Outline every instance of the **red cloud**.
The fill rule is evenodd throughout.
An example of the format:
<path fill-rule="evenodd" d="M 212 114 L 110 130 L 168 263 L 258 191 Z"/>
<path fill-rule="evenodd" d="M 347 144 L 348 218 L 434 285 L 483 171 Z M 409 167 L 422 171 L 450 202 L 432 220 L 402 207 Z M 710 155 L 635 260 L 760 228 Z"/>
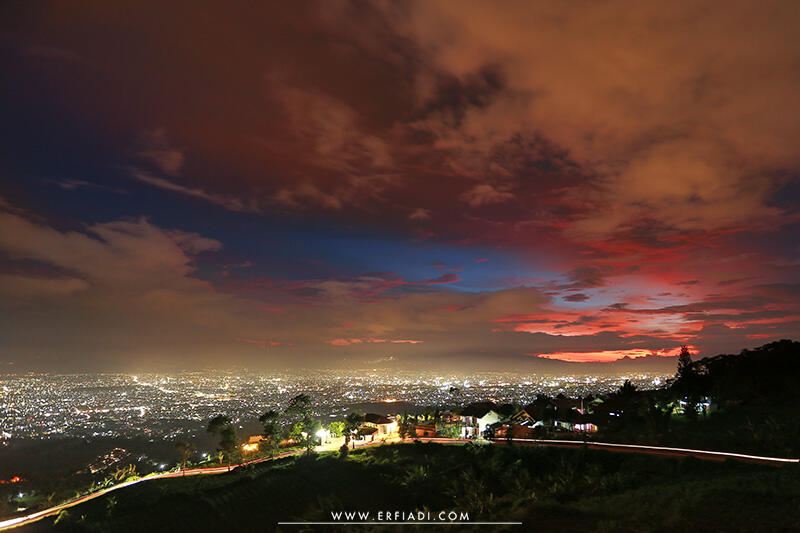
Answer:
<path fill-rule="evenodd" d="M 681 347 L 674 347 L 672 348 L 665 348 L 658 350 L 636 349 L 606 350 L 578 352 L 563 351 L 548 353 L 526 353 L 525 355 L 535 356 L 550 359 L 554 359 L 572 362 L 609 362 L 618 360 L 625 357 L 632 358 L 636 358 L 650 356 L 658 356 L 663 357 L 676 356 L 680 353 Z M 688 345 L 690 351 L 697 352 L 696 346 Z"/>
<path fill-rule="evenodd" d="M 478 207 L 486 205 L 503 203 L 511 200 L 514 196 L 513 194 L 496 188 L 490 184 L 480 184 L 470 189 L 461 195 L 461 199 L 473 207 Z"/>

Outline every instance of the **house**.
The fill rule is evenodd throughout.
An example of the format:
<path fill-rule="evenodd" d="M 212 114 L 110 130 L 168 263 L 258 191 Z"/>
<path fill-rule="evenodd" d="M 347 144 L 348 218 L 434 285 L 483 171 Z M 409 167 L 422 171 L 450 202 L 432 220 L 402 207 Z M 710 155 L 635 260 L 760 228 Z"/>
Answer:
<path fill-rule="evenodd" d="M 554 427 L 569 431 L 592 433 L 598 431 L 598 426 L 593 423 L 593 418 L 586 414 L 580 412 L 576 410 L 562 412 L 558 414 L 556 419 L 554 422 Z"/>
<path fill-rule="evenodd" d="M 543 417 L 538 420 L 531 413 L 531 409 L 523 408 L 516 412 L 512 417 L 508 419 L 508 426 L 520 426 L 515 432 L 522 434 L 533 434 L 534 428 L 543 427 L 544 423 Z M 517 437 L 515 434 L 514 438 L 530 438 L 528 437 Z M 521 428 L 528 428 L 528 430 L 524 430 Z"/>
<path fill-rule="evenodd" d="M 536 423 L 535 419 L 526 409 L 522 408 L 509 419 L 509 423 L 512 424 L 528 425 L 532 426 Z"/>
<path fill-rule="evenodd" d="M 242 452 L 248 453 L 257 451 L 259 447 L 259 443 L 265 439 L 262 435 L 255 435 L 249 437 L 248 441 L 242 444 Z"/>
<path fill-rule="evenodd" d="M 510 418 L 507 423 L 497 428 L 495 432 L 495 438 L 533 438 L 535 428 L 544 427 L 544 421 L 540 419 L 537 421 L 527 408 L 521 409 Z"/>
<path fill-rule="evenodd" d="M 355 446 L 355 441 L 370 442 L 374 442 L 376 434 L 380 431 L 375 427 L 365 425 L 356 430 L 354 441 Z"/>
<path fill-rule="evenodd" d="M 440 418 L 442 422 L 447 423 L 454 423 L 459 421 L 460 416 L 449 410 L 445 410 L 440 413 Z"/>
<path fill-rule="evenodd" d="M 517 424 L 504 424 L 496 426 L 493 437 L 496 439 L 505 439 L 509 438 L 520 439 L 531 439 L 535 437 L 535 431 L 533 426 Z"/>
<path fill-rule="evenodd" d="M 543 416 L 537 420 L 528 408 L 522 408 L 509 419 L 509 424 L 515 424 L 532 428 L 544 426 Z"/>
<path fill-rule="evenodd" d="M 433 425 L 414 425 L 413 427 L 414 435 L 417 437 L 434 437 L 436 432 L 436 427 Z"/>
<path fill-rule="evenodd" d="M 364 426 L 377 429 L 378 436 L 381 437 L 397 432 L 398 426 L 395 420 L 383 415 L 370 413 L 365 415 L 364 420 Z"/>
<path fill-rule="evenodd" d="M 488 403 L 476 403 L 469 405 L 463 409 L 460 415 L 460 421 L 464 426 L 461 433 L 462 438 L 476 438 L 482 436 L 488 426 L 500 421 L 501 417 L 494 409 L 494 404 Z"/>

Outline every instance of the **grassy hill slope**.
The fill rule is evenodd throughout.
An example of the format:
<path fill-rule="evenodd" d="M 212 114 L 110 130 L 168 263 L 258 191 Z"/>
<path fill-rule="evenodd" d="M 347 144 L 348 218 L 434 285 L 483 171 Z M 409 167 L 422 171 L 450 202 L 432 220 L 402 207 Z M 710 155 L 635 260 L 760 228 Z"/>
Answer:
<path fill-rule="evenodd" d="M 330 456 L 290 458 L 222 475 L 146 482 L 75 507 L 57 521 L 51 518 L 20 530 L 25 531 L 273 531 L 278 521 L 331 520 L 331 510 L 411 511 L 417 510 L 470 512 L 470 520 L 522 520 L 525 526 L 507 527 L 509 531 L 752 531 L 800 530 L 800 470 L 795 466 L 780 467 L 580 450 L 524 447 L 418 444 L 389 445 L 354 452 L 346 459 Z M 359 531 L 410 530 L 414 527 L 374 526 L 357 526 Z M 297 531 L 301 528 L 286 526 L 284 531 Z"/>

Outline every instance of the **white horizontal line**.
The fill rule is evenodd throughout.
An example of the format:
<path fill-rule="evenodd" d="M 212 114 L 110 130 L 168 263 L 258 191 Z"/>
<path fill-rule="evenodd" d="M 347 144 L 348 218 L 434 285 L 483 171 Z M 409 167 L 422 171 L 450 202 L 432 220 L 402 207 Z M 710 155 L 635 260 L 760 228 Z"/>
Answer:
<path fill-rule="evenodd" d="M 409 521 L 403 522 L 375 521 L 353 522 L 343 522 L 339 521 L 323 522 L 304 522 L 277 522 L 277 525 L 522 525 L 522 522 L 450 522 L 446 521 L 436 522 L 429 522 Z"/>
<path fill-rule="evenodd" d="M 781 458 L 751 455 L 728 452 L 723 452 L 706 450 L 653 446 L 611 443 L 588 441 L 565 440 L 545 439 L 515 439 L 512 441 L 527 442 L 531 442 L 544 444 L 553 443 L 573 445 L 591 445 L 598 446 L 628 448 L 658 451 L 670 451 L 686 453 L 697 453 L 725 457 L 750 459 L 774 462 L 800 463 L 800 459 L 788 458 Z M 495 441 L 502 442 L 500 438 Z"/>

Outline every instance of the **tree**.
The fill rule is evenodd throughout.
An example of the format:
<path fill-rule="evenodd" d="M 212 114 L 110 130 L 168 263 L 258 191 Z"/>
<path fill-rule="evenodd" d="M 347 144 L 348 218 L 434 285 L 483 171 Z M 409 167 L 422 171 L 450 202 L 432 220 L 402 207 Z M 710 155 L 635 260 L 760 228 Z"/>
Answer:
<path fill-rule="evenodd" d="M 692 361 L 691 354 L 689 351 L 688 346 L 683 345 L 679 354 L 678 359 L 677 376 L 679 379 L 687 377 L 692 373 Z"/>
<path fill-rule="evenodd" d="M 415 432 L 414 427 L 408 414 L 404 414 L 400 419 L 398 426 L 398 433 L 402 440 L 407 438 L 415 436 Z"/>
<path fill-rule="evenodd" d="M 175 450 L 179 453 L 181 460 L 181 470 L 184 471 L 184 476 L 185 474 L 186 464 L 190 455 L 195 449 L 195 445 L 187 441 L 183 440 L 180 440 L 175 443 Z"/>
<path fill-rule="evenodd" d="M 324 437 L 320 437 L 320 434 L 324 428 L 322 424 L 316 420 L 312 419 L 303 426 L 308 436 L 306 443 L 307 450 L 309 453 L 314 446 L 323 444 Z"/>
<path fill-rule="evenodd" d="M 293 423 L 292 428 L 292 438 L 299 440 L 305 444 L 306 448 L 310 451 L 317 439 L 316 434 L 321 427 L 319 423 L 314 420 L 312 413 L 312 401 L 311 397 L 305 394 L 301 394 L 291 399 L 289 405 L 283 413 Z"/>
<path fill-rule="evenodd" d="M 129 465 L 125 467 L 118 468 L 101 483 L 105 487 L 115 485 L 131 479 L 138 477 L 136 470 L 135 465 Z"/>
<path fill-rule="evenodd" d="M 300 394 L 291 399 L 284 413 L 286 416 L 294 421 L 300 420 L 310 416 L 311 413 L 312 401 L 310 396 L 306 394 Z"/>
<path fill-rule="evenodd" d="M 289 430 L 289 438 L 294 441 L 298 441 L 299 442 L 303 440 L 302 432 L 304 432 L 303 427 L 303 423 L 298 422 L 293 424 Z"/>
<path fill-rule="evenodd" d="M 329 424 L 327 429 L 330 433 L 332 437 L 339 437 L 343 435 L 345 426 L 344 422 L 340 421 L 334 421 Z"/>
<path fill-rule="evenodd" d="M 210 420 L 207 429 L 208 433 L 219 438 L 219 444 L 218 448 L 221 464 L 223 456 L 227 458 L 228 468 L 230 470 L 232 456 L 238 448 L 238 434 L 233 426 L 230 418 L 224 415 L 218 415 Z"/>
<path fill-rule="evenodd" d="M 635 394 L 636 390 L 636 386 L 631 383 L 631 381 L 626 379 L 624 383 L 620 388 L 618 392 L 618 395 L 623 398 L 629 398 Z"/>
<path fill-rule="evenodd" d="M 279 419 L 279 413 L 274 410 L 269 410 L 259 417 L 259 420 L 263 425 L 262 434 L 264 438 L 264 443 L 273 458 L 279 445 L 282 428 Z"/>
<path fill-rule="evenodd" d="M 669 431 L 669 426 L 672 413 L 674 409 L 674 403 L 670 400 L 668 392 L 663 390 L 652 391 L 646 395 L 647 407 L 645 411 L 645 415 L 652 439 L 658 439 Z"/>
<path fill-rule="evenodd" d="M 224 428 L 231 425 L 231 419 L 224 415 L 217 415 L 209 421 L 206 431 L 212 435 L 219 435 L 220 431 Z"/>
<path fill-rule="evenodd" d="M 364 415 L 355 412 L 351 412 L 345 417 L 344 428 L 345 440 L 345 444 L 347 444 L 351 441 L 353 433 L 363 424 L 364 420 Z"/>
<path fill-rule="evenodd" d="M 677 377 L 677 381 L 680 391 L 684 396 L 684 415 L 687 420 L 693 421 L 697 420 L 698 400 L 699 395 L 698 388 L 698 376 L 695 370 L 689 350 L 687 345 L 683 345 L 678 358 Z"/>
<path fill-rule="evenodd" d="M 436 432 L 436 437 L 453 438 L 460 438 L 463 426 L 459 424 L 450 424 L 452 425 L 441 426 L 437 427 Z"/>
<path fill-rule="evenodd" d="M 461 390 L 459 387 L 451 386 L 449 390 L 450 393 L 453 398 L 457 403 L 461 396 Z"/>

